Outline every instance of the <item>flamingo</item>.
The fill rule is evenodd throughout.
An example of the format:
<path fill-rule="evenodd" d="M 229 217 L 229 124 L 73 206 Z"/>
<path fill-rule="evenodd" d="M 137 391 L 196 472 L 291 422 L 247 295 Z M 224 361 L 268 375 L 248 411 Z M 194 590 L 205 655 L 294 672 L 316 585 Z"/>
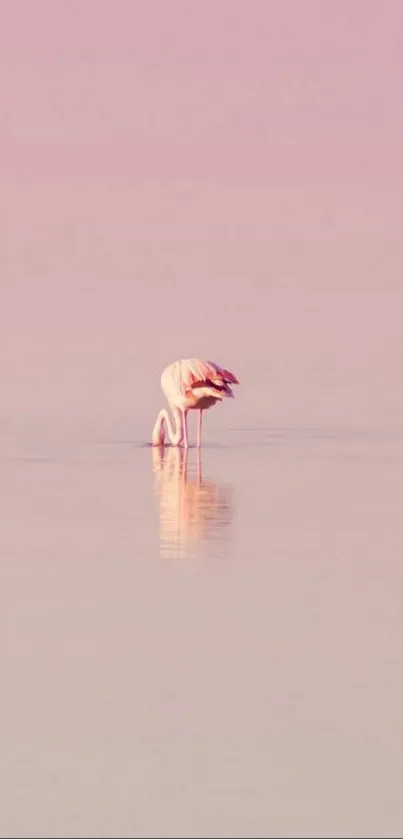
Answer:
<path fill-rule="evenodd" d="M 226 397 L 234 398 L 230 384 L 240 384 L 235 375 L 213 362 L 193 358 L 179 360 L 172 363 L 165 368 L 161 376 L 161 388 L 166 397 L 174 418 L 175 423 L 174 428 L 171 424 L 168 410 L 162 409 L 159 413 L 152 434 L 152 445 L 164 445 L 166 434 L 172 445 L 176 446 L 183 442 L 184 447 L 188 448 L 187 414 L 189 410 L 198 410 L 198 421 L 197 448 L 201 447 L 202 415 L 204 410 L 209 408 Z"/>

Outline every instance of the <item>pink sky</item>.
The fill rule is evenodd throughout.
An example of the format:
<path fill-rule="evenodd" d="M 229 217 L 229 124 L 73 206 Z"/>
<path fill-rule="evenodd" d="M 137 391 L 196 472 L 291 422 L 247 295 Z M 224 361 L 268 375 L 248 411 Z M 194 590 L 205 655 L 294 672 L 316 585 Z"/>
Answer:
<path fill-rule="evenodd" d="M 380 237 L 379 248 L 395 249 L 401 237 L 403 118 L 402 94 L 403 74 L 402 48 L 403 8 L 400 2 L 297 2 L 185 2 L 151 2 L 76 0 L 66 3 L 55 0 L 17 1 L 2 6 L 0 33 L 0 79 L 3 213 L 11 225 L 14 214 L 23 222 L 25 215 L 62 220 L 70 210 L 105 225 L 131 225 L 129 239 L 145 233 L 179 236 L 185 247 L 195 236 L 237 239 L 246 242 L 248 266 L 252 269 L 247 238 L 276 238 L 278 245 L 313 234 L 317 240 L 340 236 Z M 393 283 L 393 265 L 388 264 L 388 281 Z M 113 204 L 112 220 L 106 204 Z"/>
<path fill-rule="evenodd" d="M 209 179 L 285 183 L 287 187 L 324 177 L 331 182 L 349 178 L 396 182 L 402 139 L 402 36 L 403 12 L 400 2 L 265 2 L 228 0 L 200 3 L 174 0 L 144 3 L 96 0 L 61 2 L 55 0 L 17 1 L 3 8 L 0 37 L 2 117 L 2 135 L 10 180 L 20 177 L 141 179 Z"/>
<path fill-rule="evenodd" d="M 280 350 L 301 358 L 314 333 L 328 334 L 334 306 L 330 298 L 305 302 L 304 291 L 376 293 L 366 310 L 367 326 L 361 324 L 362 304 L 351 315 L 342 300 L 338 311 L 347 312 L 346 340 L 350 349 L 355 346 L 357 329 L 363 330 L 362 360 L 368 357 L 369 338 L 380 317 L 383 337 L 395 345 L 401 332 L 403 173 L 403 3 L 391 0 L 321 0 L 230 0 L 137 2 L 133 0 L 13 0 L 0 8 L 0 150 L 2 163 L 0 276 L 5 292 L 1 329 L 6 344 L 2 362 L 23 400 L 27 365 L 32 364 L 30 389 L 40 376 L 43 395 L 52 372 L 42 372 L 53 357 L 72 388 L 97 347 L 112 360 L 108 388 L 123 367 L 127 372 L 116 401 L 133 376 L 133 365 L 148 355 L 157 367 L 178 355 L 224 353 L 218 361 L 242 363 L 239 335 L 252 354 L 265 352 L 273 359 Z M 285 303 L 273 298 L 277 290 L 293 291 Z M 154 349 L 158 334 L 165 342 L 166 351 Z M 342 333 L 334 331 L 335 353 Z M 315 304 L 323 307 L 321 317 L 312 312 Z"/>

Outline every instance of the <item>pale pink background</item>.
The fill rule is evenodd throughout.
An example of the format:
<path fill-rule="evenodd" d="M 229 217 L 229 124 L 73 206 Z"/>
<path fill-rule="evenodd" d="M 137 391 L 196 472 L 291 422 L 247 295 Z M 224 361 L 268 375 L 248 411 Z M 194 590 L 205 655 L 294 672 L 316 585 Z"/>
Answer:
<path fill-rule="evenodd" d="M 0 754 L 0 836 L 402 836 L 402 637 L 403 399 L 402 395 L 403 3 L 399 0 L 243 0 L 0 0 L 0 649 L 1 673 Z M 181 480 L 177 450 L 168 450 L 166 467 L 154 470 L 156 453 L 145 447 L 161 400 L 159 370 L 174 358 L 193 354 L 219 361 L 242 379 L 236 398 L 209 412 L 204 421 L 203 487 L 197 481 L 194 449 L 189 452 L 189 480 Z"/>
<path fill-rule="evenodd" d="M 101 431 L 110 423 L 129 432 L 138 418 L 138 436 L 146 438 L 160 400 L 159 371 L 175 357 L 195 354 L 218 360 L 240 375 L 245 386 L 236 409 L 240 424 L 267 423 L 334 421 L 349 423 L 403 421 L 403 411 L 397 379 L 401 366 L 403 76 L 402 55 L 403 7 L 400 2 L 266 2 L 184 2 L 18 0 L 0 6 L 1 218 L 1 372 L 4 412 L 8 419 L 36 415 L 42 423 L 53 418 L 69 427 L 84 420 Z M 318 378 L 327 382 L 327 399 L 317 397 Z"/>

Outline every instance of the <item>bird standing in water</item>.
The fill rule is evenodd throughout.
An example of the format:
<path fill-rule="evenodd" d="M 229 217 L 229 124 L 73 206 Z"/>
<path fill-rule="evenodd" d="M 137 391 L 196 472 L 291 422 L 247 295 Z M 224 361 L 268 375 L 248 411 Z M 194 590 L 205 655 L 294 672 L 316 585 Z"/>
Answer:
<path fill-rule="evenodd" d="M 174 428 L 171 423 L 168 411 L 163 408 L 159 413 L 152 433 L 152 445 L 164 445 L 166 436 L 169 437 L 171 445 L 179 445 L 183 443 L 183 447 L 188 448 L 187 414 L 189 410 L 199 410 L 198 423 L 197 446 L 201 446 L 202 412 L 225 398 L 234 398 L 230 384 L 239 384 L 236 377 L 229 371 L 210 361 L 204 361 L 194 358 L 177 360 L 165 368 L 161 376 L 161 386 L 172 412 L 174 419 Z"/>

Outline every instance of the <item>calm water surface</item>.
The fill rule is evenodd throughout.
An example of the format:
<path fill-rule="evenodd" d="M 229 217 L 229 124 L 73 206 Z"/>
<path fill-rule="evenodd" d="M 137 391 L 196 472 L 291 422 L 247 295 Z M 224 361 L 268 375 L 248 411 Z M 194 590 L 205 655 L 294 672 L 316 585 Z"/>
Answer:
<path fill-rule="evenodd" d="M 35 438 L 35 432 L 3 445 L 1 462 L 2 550 L 0 598 L 2 619 L 1 812 L 1 836 L 312 836 L 400 836 L 403 825 L 402 773 L 403 769 L 402 562 L 403 435 L 365 429 L 288 427 L 254 430 L 214 431 L 213 418 L 203 452 L 153 449 L 134 439 Z"/>

